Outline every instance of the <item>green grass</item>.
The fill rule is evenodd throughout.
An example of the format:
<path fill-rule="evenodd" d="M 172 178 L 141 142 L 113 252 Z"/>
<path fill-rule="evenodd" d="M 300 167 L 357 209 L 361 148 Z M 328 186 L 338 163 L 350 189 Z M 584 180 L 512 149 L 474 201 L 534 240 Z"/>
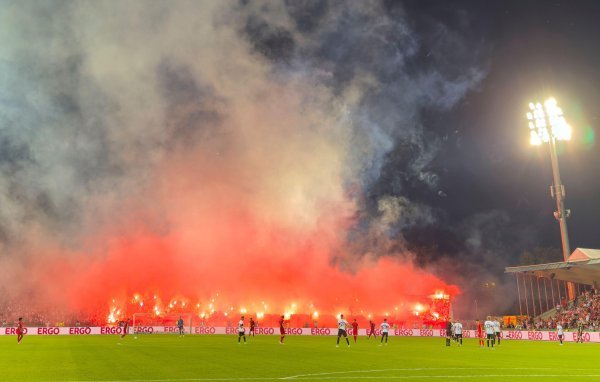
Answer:
<path fill-rule="evenodd" d="M 237 345 L 236 336 L 194 336 L 148 335 L 135 337 L 131 335 L 122 340 L 115 336 L 25 336 L 23 343 L 17 346 L 15 336 L 0 336 L 0 381 L 205 381 L 212 380 L 235 381 L 245 380 L 358 381 L 386 380 L 443 381 L 473 380 L 514 381 L 536 381 L 600 380 L 600 345 L 567 343 L 563 346 L 549 342 L 503 341 L 502 346 L 493 351 L 479 348 L 473 339 L 465 341 L 463 346 L 445 347 L 443 338 L 419 338 L 391 337 L 388 346 L 378 347 L 378 342 L 361 337 L 356 345 L 335 347 L 335 337 L 286 337 L 286 345 L 278 345 L 278 336 L 264 336 L 251 338 L 246 345 Z"/>

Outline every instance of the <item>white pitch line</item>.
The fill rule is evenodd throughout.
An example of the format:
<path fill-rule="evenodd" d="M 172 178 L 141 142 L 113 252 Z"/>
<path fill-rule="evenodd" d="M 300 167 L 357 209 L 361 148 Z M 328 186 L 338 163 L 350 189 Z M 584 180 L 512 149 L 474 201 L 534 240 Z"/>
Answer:
<path fill-rule="evenodd" d="M 235 381 L 268 380 L 281 380 L 281 377 L 249 377 L 229 378 L 225 377 L 223 378 L 198 378 L 176 379 L 142 379 L 120 380 L 96 380 L 74 381 L 68 381 L 71 382 L 180 382 L 207 381 Z"/>
<path fill-rule="evenodd" d="M 456 368 L 403 368 L 397 369 L 384 369 L 362 370 L 341 371 L 333 372 L 323 372 L 319 373 L 301 374 L 280 378 L 284 380 L 294 379 L 298 379 L 304 377 L 320 376 L 329 375 L 340 374 L 363 373 L 371 373 L 393 371 L 411 371 L 434 370 L 453 370 Z M 461 368 L 460 370 L 465 370 Z"/>
<path fill-rule="evenodd" d="M 455 379 L 472 378 L 513 378 L 511 377 L 528 378 L 559 377 L 578 378 L 599 378 L 600 374 L 509 374 L 484 374 L 474 375 L 471 374 L 467 375 L 423 375 L 369 376 L 317 376 L 296 378 L 299 380 L 348 380 L 371 379 L 414 379 L 437 378 Z M 125 380 L 106 380 L 84 381 L 74 381 L 77 382 L 162 382 L 185 381 L 203 382 L 206 381 L 232 381 L 265 380 L 284 380 L 287 378 L 273 377 L 268 377 L 264 378 L 202 378 L 180 379 L 147 379 Z"/>
<path fill-rule="evenodd" d="M 368 379 L 412 379 L 435 378 L 483 378 L 524 377 L 574 377 L 581 378 L 600 377 L 600 374 L 579 374 L 575 375 L 563 374 L 487 374 L 451 375 L 406 375 L 384 376 L 345 376 L 341 374 L 364 373 L 371 373 L 395 371 L 421 371 L 458 370 L 462 371 L 475 370 L 497 370 L 497 368 L 401 368 L 395 369 L 357 370 L 306 374 L 283 377 L 244 377 L 198 378 L 176 379 L 145 379 L 123 380 L 105 380 L 71 381 L 72 382 L 193 382 L 226 381 L 251 381 L 262 380 L 266 381 L 285 380 L 322 380 L 339 379 L 343 380 Z M 505 370 L 536 370 L 540 371 L 545 370 L 551 371 L 555 368 L 506 368 Z M 569 371 L 598 371 L 599 369 L 569 369 Z"/>
<path fill-rule="evenodd" d="M 450 367 L 448 368 L 402 368 L 384 369 L 362 370 L 339 371 L 333 372 L 327 372 L 304 374 L 302 374 L 279 378 L 283 380 L 300 379 L 304 377 L 322 376 L 359 373 L 373 373 L 393 371 L 425 371 L 448 370 L 458 370 L 462 371 L 475 370 L 496 370 L 499 368 L 491 368 L 487 367 L 481 368 L 459 368 L 461 367 L 455 368 Z M 502 370 L 514 370 L 512 371 L 521 370 L 555 370 L 555 368 L 505 368 Z M 570 369 L 568 370 L 581 371 L 598 371 L 599 369 Z"/>
<path fill-rule="evenodd" d="M 482 374 L 478 375 L 417 375 L 407 376 L 403 375 L 399 376 L 350 376 L 346 377 L 342 376 L 330 377 L 316 377 L 298 378 L 298 380 L 346 380 L 369 379 L 408 379 L 441 378 L 451 379 L 476 378 L 507 378 L 511 377 L 528 378 L 557 377 L 570 377 L 587 378 L 596 378 L 600 377 L 600 374 L 588 375 L 576 375 L 554 374 L 491 374 L 485 375 Z"/>

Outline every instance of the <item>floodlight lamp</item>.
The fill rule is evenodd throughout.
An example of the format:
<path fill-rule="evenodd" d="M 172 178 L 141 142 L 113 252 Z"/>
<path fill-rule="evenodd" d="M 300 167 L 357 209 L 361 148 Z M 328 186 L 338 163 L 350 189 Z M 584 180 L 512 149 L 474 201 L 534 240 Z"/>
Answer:
<path fill-rule="evenodd" d="M 530 141 L 532 145 L 538 145 L 544 142 L 549 142 L 551 138 L 558 140 L 571 140 L 572 129 L 566 122 L 564 118 L 562 109 L 558 107 L 556 99 L 550 98 L 542 103 L 529 103 L 529 107 L 531 111 L 526 114 L 528 121 L 528 126 L 530 130 Z"/>
<path fill-rule="evenodd" d="M 539 128 L 545 128 L 546 126 L 546 124 L 545 119 L 541 118 L 537 118 L 536 121 L 536 126 Z"/>
<path fill-rule="evenodd" d="M 561 120 L 557 120 L 552 126 L 552 132 L 556 139 L 561 140 L 570 140 L 571 138 L 571 129 L 569 125 L 563 119 Z"/>
<path fill-rule="evenodd" d="M 555 99 L 552 97 L 550 98 L 544 102 L 544 104 L 547 110 L 549 109 L 553 109 L 557 107 L 557 103 Z"/>

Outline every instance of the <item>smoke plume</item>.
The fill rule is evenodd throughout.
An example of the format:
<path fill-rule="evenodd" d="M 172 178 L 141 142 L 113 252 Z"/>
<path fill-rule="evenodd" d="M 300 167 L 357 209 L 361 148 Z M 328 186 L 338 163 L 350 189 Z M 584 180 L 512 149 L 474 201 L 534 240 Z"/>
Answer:
<path fill-rule="evenodd" d="M 0 17 L 0 279 L 4 298 L 40 307 L 59 306 L 70 311 L 108 310 L 111 299 L 129 299 L 135 293 L 173 298 L 183 297 L 204 304 L 218 296 L 222 308 L 268 304 L 279 313 L 293 302 L 329 313 L 354 308 L 380 314 L 411 296 L 458 290 L 430 272 L 425 264 L 415 265 L 402 232 L 438 221 L 438 212 L 426 203 L 412 199 L 405 190 L 416 185 L 435 195 L 439 192 L 439 177 L 432 164 L 442 144 L 442 135 L 426 131 L 421 114 L 429 110 L 447 112 L 485 76 L 474 55 L 469 55 L 459 32 L 436 22 L 418 31 L 402 5 L 377 1 L 308 1 L 3 1 Z"/>

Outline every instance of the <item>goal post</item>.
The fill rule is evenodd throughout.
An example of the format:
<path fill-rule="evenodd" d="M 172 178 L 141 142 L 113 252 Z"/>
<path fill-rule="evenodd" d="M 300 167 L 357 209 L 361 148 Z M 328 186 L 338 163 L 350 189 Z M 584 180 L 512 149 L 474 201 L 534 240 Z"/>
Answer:
<path fill-rule="evenodd" d="M 168 313 L 158 316 L 151 313 L 144 313 L 140 312 L 133 314 L 133 320 L 132 324 L 133 333 L 140 334 L 148 333 L 148 331 L 142 328 L 152 327 L 151 333 L 160 334 L 178 334 L 177 322 L 181 316 L 184 322 L 184 331 L 187 334 L 191 334 L 193 329 L 192 318 L 193 320 L 193 313 L 189 312 L 173 313 Z"/>

